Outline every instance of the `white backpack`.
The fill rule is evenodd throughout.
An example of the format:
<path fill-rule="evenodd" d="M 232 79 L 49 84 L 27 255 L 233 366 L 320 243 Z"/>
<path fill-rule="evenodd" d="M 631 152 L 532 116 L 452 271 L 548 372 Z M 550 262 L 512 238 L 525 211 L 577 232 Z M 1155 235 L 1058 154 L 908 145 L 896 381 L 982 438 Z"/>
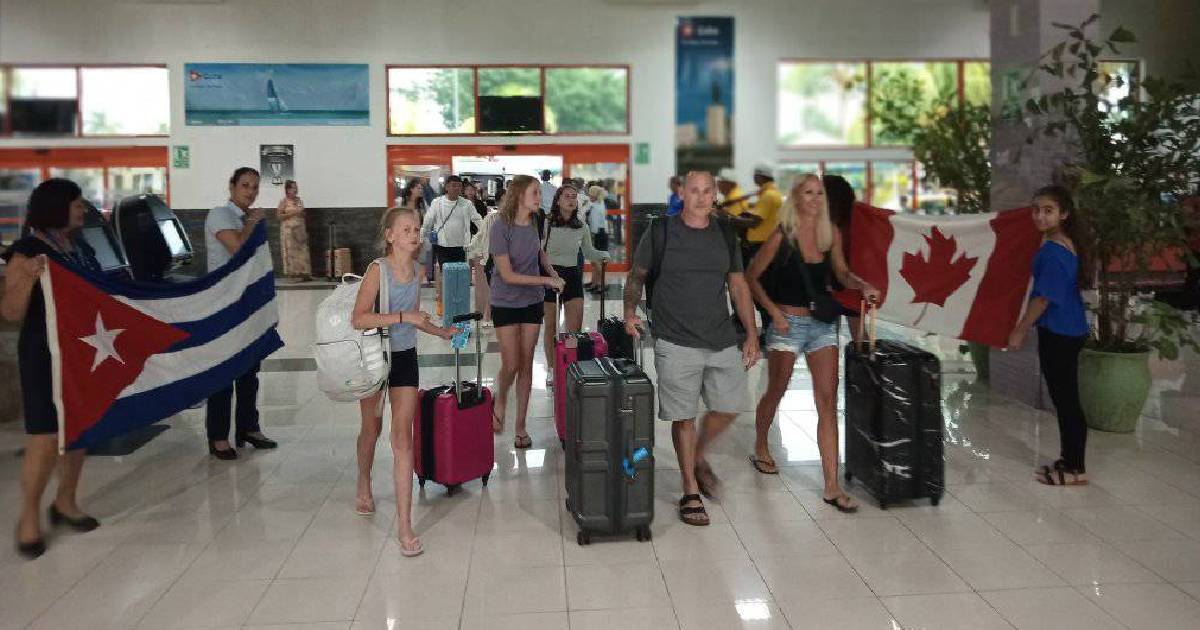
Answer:
<path fill-rule="evenodd" d="M 331 401 L 352 402 L 366 398 L 385 388 L 390 368 L 390 342 L 385 329 L 356 330 L 352 325 L 351 319 L 362 277 L 347 273 L 335 291 L 319 304 L 316 316 L 316 341 L 312 346 L 317 366 L 317 385 Z M 389 268 L 384 258 L 371 262 L 380 269 L 379 312 L 385 315 L 388 311 Z"/>

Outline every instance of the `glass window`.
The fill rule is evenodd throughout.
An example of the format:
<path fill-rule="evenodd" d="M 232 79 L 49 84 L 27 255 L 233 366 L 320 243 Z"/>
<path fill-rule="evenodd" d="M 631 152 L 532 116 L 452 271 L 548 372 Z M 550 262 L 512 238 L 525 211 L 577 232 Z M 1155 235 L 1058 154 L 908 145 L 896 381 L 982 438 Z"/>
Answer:
<path fill-rule="evenodd" d="M 420 134 L 475 133 L 474 71 L 470 68 L 388 68 L 389 102 L 389 134 Z"/>
<path fill-rule="evenodd" d="M 170 135 L 170 96 L 169 77 L 167 68 L 141 67 L 137 68 L 81 68 L 82 97 L 81 108 L 84 135 Z"/>
<path fill-rule="evenodd" d="M 68 179 L 76 183 L 82 189 L 83 197 L 92 203 L 97 209 L 106 210 L 111 210 L 105 196 L 104 168 L 98 167 L 92 168 L 49 168 L 49 177 L 58 177 Z"/>
<path fill-rule="evenodd" d="M 163 167 L 111 167 L 108 169 L 107 192 L 108 209 L 114 207 L 123 198 L 147 193 L 165 196 L 167 184 L 167 169 Z"/>
<path fill-rule="evenodd" d="M 871 199 L 870 204 L 876 207 L 900 211 L 912 211 L 914 207 L 914 193 L 912 177 L 913 162 L 899 162 L 873 161 L 872 166 Z"/>
<path fill-rule="evenodd" d="M 917 206 L 916 211 L 921 214 L 935 215 L 948 214 L 954 214 L 957 203 L 956 192 L 952 189 L 943 187 L 933 177 L 927 177 L 923 164 L 917 163 L 918 181 Z"/>
<path fill-rule="evenodd" d="M 0 134 L 4 133 L 7 114 L 7 80 L 8 74 L 6 68 L 0 66 Z"/>
<path fill-rule="evenodd" d="M 990 106 L 991 102 L 991 74 L 990 62 L 964 62 L 963 66 L 964 80 L 964 98 L 967 103 L 979 105 Z"/>
<path fill-rule="evenodd" d="M 1100 111 L 1113 112 L 1118 108 L 1121 100 L 1133 94 L 1139 80 L 1139 64 L 1135 61 L 1109 61 L 1098 63 L 1098 69 L 1100 74 L 1096 82 L 1096 89 L 1100 97 Z"/>
<path fill-rule="evenodd" d="M 18 135 L 73 135 L 76 131 L 78 112 L 77 91 L 77 71 L 73 68 L 12 68 L 8 115 L 11 119 L 11 130 Z"/>
<path fill-rule="evenodd" d="M 541 96 L 541 88 L 540 69 L 535 67 L 486 67 L 478 70 L 480 96 Z"/>
<path fill-rule="evenodd" d="M 547 68 L 545 72 L 546 89 L 545 102 L 545 125 L 547 133 L 598 132 L 627 132 L 628 94 L 628 70 L 623 68 Z"/>
<path fill-rule="evenodd" d="M 783 145 L 860 146 L 865 144 L 866 96 L 866 63 L 827 63 L 783 62 L 778 65 L 778 142 Z"/>
<path fill-rule="evenodd" d="M 912 140 L 911 131 L 886 130 L 882 120 L 894 121 L 892 125 L 911 130 L 922 122 L 926 115 L 938 106 L 952 106 L 957 104 L 957 62 L 876 62 L 871 65 L 872 140 L 875 145 L 909 145 Z"/>
<path fill-rule="evenodd" d="M 77 95 L 77 79 L 76 68 L 12 68 L 12 97 L 16 99 L 74 99 Z"/>
<path fill-rule="evenodd" d="M 800 176 L 807 174 L 812 174 L 821 175 L 820 163 L 816 162 L 790 162 L 780 164 L 777 170 L 777 185 L 780 191 L 785 198 L 789 197 L 792 188 Z"/>
<path fill-rule="evenodd" d="M 867 182 L 866 175 L 866 162 L 827 162 L 825 165 L 823 175 L 839 175 L 846 179 L 854 191 L 857 200 L 862 201 L 866 199 Z"/>
<path fill-rule="evenodd" d="M 41 178 L 40 170 L 35 168 L 23 169 L 0 169 L 0 245 L 8 245 L 15 241 L 19 236 L 29 196 Z"/>

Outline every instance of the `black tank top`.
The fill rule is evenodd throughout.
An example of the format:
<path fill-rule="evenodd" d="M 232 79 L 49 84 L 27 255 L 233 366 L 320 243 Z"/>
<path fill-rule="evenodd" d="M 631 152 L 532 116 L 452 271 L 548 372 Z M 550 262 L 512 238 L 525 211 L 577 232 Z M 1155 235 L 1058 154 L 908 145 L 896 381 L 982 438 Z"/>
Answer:
<path fill-rule="evenodd" d="M 809 263 L 805 261 L 799 248 L 792 243 L 791 239 L 784 235 L 780 243 L 779 248 L 768 270 L 769 282 L 764 284 L 764 288 L 773 302 L 780 305 L 804 308 L 810 308 L 816 296 L 809 295 L 808 286 L 821 295 L 827 295 L 831 268 L 830 261 L 830 252 L 824 252 L 822 260 L 817 263 Z M 807 273 L 808 281 L 801 275 Z"/>

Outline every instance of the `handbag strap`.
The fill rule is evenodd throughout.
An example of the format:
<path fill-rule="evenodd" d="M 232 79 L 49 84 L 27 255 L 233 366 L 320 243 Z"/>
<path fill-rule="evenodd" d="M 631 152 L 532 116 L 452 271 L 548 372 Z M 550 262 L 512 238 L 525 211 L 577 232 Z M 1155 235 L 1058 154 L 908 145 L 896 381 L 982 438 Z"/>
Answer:
<path fill-rule="evenodd" d="M 443 220 L 441 224 L 435 231 L 440 232 L 445 226 L 453 215 L 459 204 L 459 201 L 461 201 L 461 197 L 456 199 L 449 213 Z M 444 197 L 443 202 L 439 208 L 444 208 Z"/>

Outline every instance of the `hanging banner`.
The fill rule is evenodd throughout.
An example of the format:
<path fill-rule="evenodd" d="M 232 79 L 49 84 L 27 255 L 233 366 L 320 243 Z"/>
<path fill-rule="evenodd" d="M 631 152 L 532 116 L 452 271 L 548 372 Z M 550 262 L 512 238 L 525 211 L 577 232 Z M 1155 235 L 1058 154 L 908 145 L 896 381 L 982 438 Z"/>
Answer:
<path fill-rule="evenodd" d="M 190 63 L 185 65 L 185 117 L 187 125 L 244 125 L 249 126 L 306 125 L 369 126 L 369 73 L 367 64 L 265 64 L 243 63 Z"/>
<path fill-rule="evenodd" d="M 696 169 L 715 173 L 724 168 L 733 166 L 733 95 L 734 83 L 733 60 L 734 22 L 733 17 L 679 17 L 676 26 L 676 173 L 683 174 Z"/>

